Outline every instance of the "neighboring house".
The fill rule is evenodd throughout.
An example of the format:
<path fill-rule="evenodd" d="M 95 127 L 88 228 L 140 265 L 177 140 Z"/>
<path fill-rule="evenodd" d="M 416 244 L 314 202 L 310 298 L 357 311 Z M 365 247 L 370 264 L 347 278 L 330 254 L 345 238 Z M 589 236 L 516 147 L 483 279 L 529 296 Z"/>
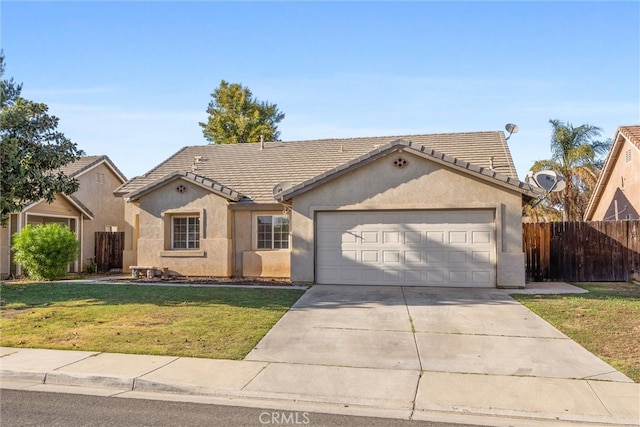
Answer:
<path fill-rule="evenodd" d="M 79 190 L 72 195 L 57 194 L 52 204 L 43 200 L 32 203 L 19 213 L 11 214 L 7 226 L 0 229 L 0 277 L 19 276 L 22 272 L 20 266 L 13 263 L 10 249 L 12 235 L 20 231 L 25 225 L 32 224 L 60 223 L 67 226 L 76 233 L 81 243 L 81 256 L 70 267 L 70 272 L 81 272 L 94 257 L 95 239 L 95 231 L 123 231 L 125 227 L 124 216 L 124 201 L 113 192 L 127 180 L 107 156 L 101 156 L 86 156 L 60 169 L 68 176 L 76 178 L 79 182 Z"/>
<path fill-rule="evenodd" d="M 609 153 L 606 159 L 600 176 L 586 210 L 584 220 L 589 221 L 618 220 L 640 219 L 640 126 L 620 126 L 617 130 Z"/>
<path fill-rule="evenodd" d="M 182 276 L 281 277 L 297 283 L 444 286 L 525 286 L 521 215 L 523 202 L 535 195 L 527 184 L 519 181 L 503 132 L 464 133 L 222 145 L 189 146 L 182 149 L 143 176 L 132 179 L 117 191 L 127 202 L 125 208 L 130 238 L 125 245 L 125 266 L 154 266 Z"/>

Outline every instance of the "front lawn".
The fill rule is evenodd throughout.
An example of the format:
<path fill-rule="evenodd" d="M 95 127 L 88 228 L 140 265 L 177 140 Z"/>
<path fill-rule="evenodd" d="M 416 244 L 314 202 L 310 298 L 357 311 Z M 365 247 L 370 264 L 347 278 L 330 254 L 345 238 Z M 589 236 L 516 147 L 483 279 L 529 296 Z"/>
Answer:
<path fill-rule="evenodd" d="M 37 284 L 0 284 L 0 346 L 57 349 L 229 359 L 242 359 L 298 299 L 305 291 L 277 288 L 270 289 L 248 288 L 179 287 L 61 283 Z"/>
<path fill-rule="evenodd" d="M 574 285 L 587 289 L 590 293 L 570 295 L 512 295 L 519 301 L 571 338 L 596 355 L 637 382 L 640 382 L 640 285 L 621 282 L 574 283 Z"/>

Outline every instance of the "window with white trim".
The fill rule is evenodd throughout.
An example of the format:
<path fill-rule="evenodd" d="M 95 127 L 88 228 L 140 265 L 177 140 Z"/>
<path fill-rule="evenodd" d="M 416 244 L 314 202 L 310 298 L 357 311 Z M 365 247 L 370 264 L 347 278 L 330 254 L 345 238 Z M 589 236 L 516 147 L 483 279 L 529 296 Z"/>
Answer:
<path fill-rule="evenodd" d="M 289 249 L 289 217 L 285 215 L 261 215 L 257 217 L 257 249 Z"/>
<path fill-rule="evenodd" d="M 200 249 L 200 216 L 172 216 L 171 221 L 171 249 L 175 249 L 179 250 L 184 249 Z"/>

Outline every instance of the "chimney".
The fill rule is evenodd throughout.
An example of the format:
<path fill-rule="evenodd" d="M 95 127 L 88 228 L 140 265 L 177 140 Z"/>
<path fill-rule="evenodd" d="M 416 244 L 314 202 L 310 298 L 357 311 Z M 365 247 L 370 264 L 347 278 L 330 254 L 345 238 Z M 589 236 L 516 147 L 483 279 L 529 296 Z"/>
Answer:
<path fill-rule="evenodd" d="M 263 150 L 264 148 L 264 135 L 260 135 L 260 150 Z"/>

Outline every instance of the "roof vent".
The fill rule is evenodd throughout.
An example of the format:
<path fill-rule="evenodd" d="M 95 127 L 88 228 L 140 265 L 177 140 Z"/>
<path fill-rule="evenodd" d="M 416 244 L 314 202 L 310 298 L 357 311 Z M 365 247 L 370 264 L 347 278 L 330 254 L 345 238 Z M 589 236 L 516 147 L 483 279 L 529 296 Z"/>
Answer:
<path fill-rule="evenodd" d="M 273 193 L 274 197 L 278 195 L 280 193 L 289 189 L 293 187 L 293 184 L 285 181 L 286 182 L 281 182 L 277 184 L 273 187 Z"/>
<path fill-rule="evenodd" d="M 191 166 L 192 172 L 195 172 L 197 169 L 197 164 L 203 161 L 203 156 L 197 155 L 198 156 L 194 156 L 193 161 L 192 168 Z"/>

